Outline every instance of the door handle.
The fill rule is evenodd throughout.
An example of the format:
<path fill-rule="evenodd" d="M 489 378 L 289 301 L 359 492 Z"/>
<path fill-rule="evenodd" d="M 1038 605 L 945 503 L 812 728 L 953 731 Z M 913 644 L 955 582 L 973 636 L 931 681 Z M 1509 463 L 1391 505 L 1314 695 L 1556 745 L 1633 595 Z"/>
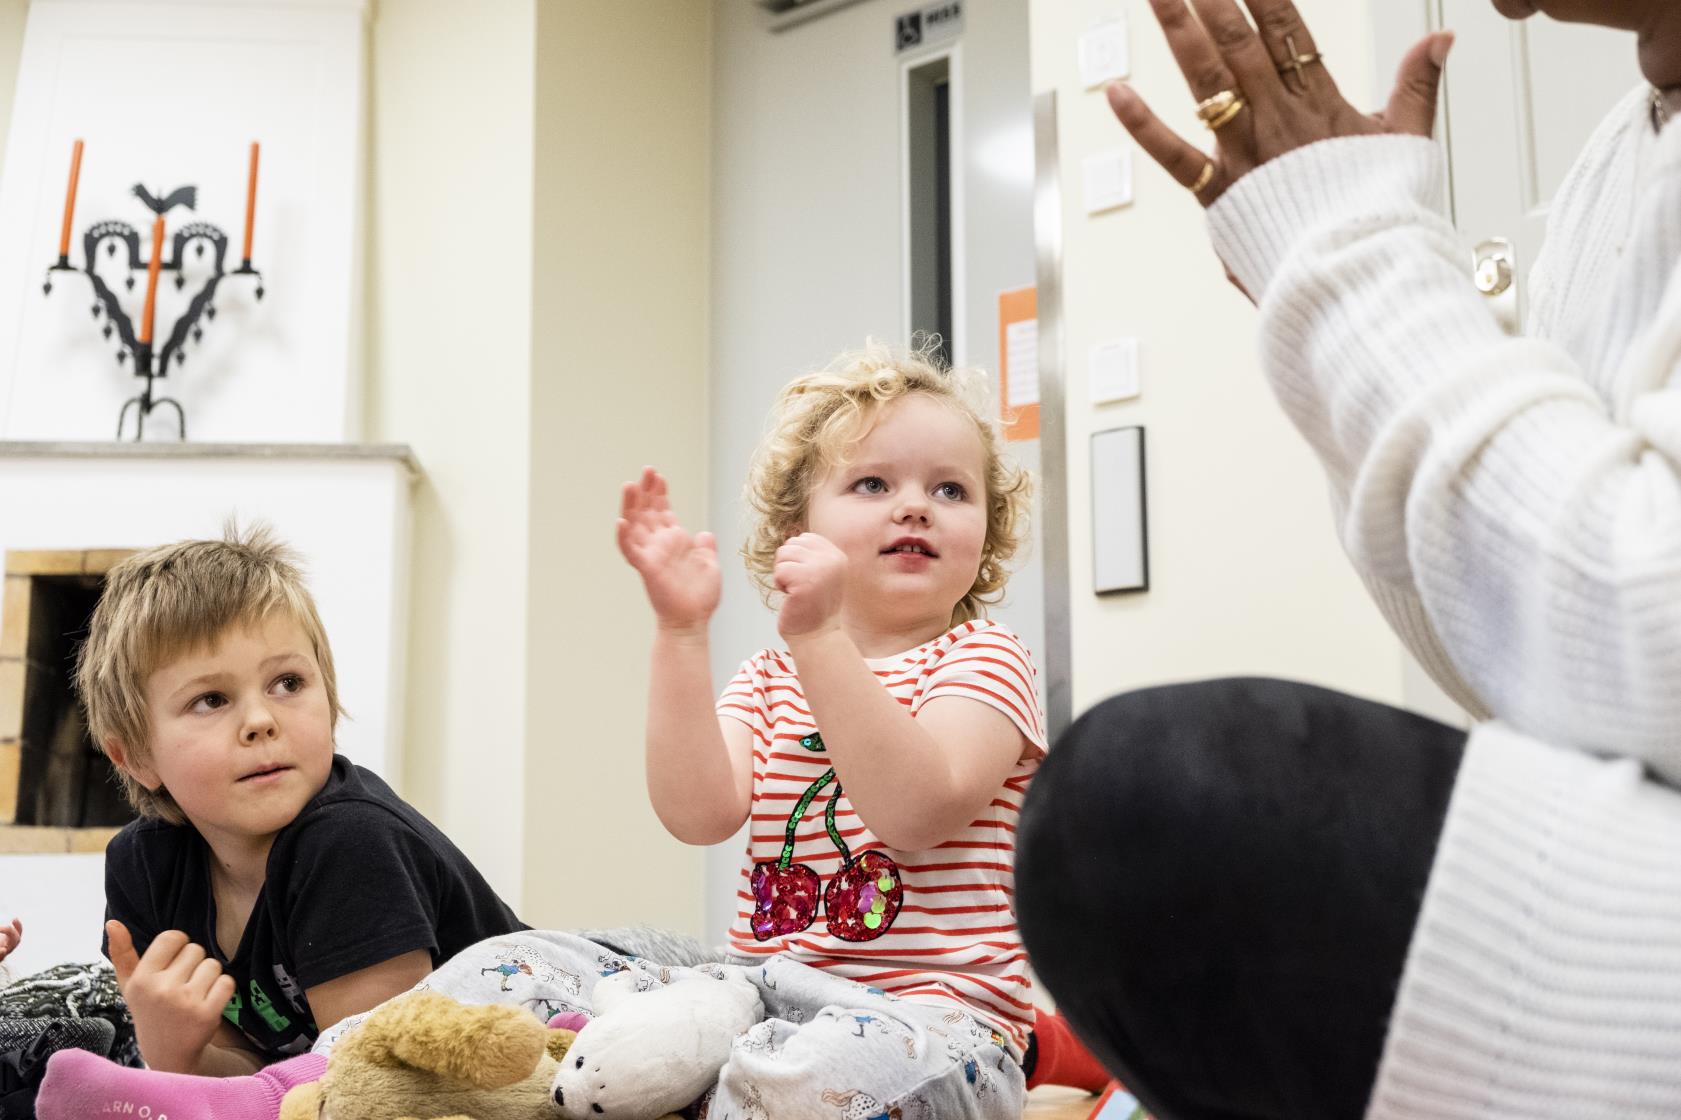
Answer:
<path fill-rule="evenodd" d="M 1473 280 L 1478 291 L 1490 302 L 1498 320 L 1507 333 L 1515 334 L 1519 331 L 1518 282 L 1515 245 L 1503 238 L 1490 238 L 1475 246 L 1473 261 Z"/>

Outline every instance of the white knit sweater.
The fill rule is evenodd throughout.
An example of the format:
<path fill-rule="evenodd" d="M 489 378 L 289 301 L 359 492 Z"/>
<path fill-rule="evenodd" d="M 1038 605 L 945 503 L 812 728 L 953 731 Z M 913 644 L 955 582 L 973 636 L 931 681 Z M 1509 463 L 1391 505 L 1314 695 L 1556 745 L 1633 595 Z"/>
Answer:
<path fill-rule="evenodd" d="M 1594 137 L 1554 203 L 1528 338 L 1505 337 L 1469 279 L 1470 254 L 1444 215 L 1442 153 L 1428 141 L 1386 136 L 1328 141 L 1290 154 L 1246 177 L 1209 211 L 1218 252 L 1260 304 L 1263 361 L 1280 401 L 1327 468 L 1342 542 L 1388 619 L 1434 677 L 1483 721 L 1473 730 L 1403 976 L 1369 1117 L 1652 1120 L 1681 1118 L 1681 702 L 1681 194 L 1681 124 L 1653 136 L 1643 94 L 1631 94 Z"/>

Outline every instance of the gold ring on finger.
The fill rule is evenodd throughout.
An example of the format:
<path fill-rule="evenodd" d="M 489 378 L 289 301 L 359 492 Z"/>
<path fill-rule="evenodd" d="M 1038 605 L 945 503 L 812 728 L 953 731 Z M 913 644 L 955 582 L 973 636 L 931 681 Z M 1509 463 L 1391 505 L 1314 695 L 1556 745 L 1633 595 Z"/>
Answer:
<path fill-rule="evenodd" d="M 1227 113 L 1235 106 L 1242 106 L 1243 98 L 1234 90 L 1226 89 L 1218 92 L 1199 103 L 1196 108 L 1196 113 L 1199 119 L 1206 123 Z"/>
<path fill-rule="evenodd" d="M 1289 53 L 1289 60 L 1277 67 L 1279 74 L 1293 73 L 1299 81 L 1305 84 L 1305 66 L 1322 63 L 1323 53 L 1317 50 L 1302 52 L 1298 50 L 1293 36 L 1285 36 L 1286 49 Z"/>
<path fill-rule="evenodd" d="M 1189 189 L 1194 194 L 1200 194 L 1212 181 L 1215 175 L 1215 164 L 1211 159 L 1205 165 L 1202 171 Z"/>
<path fill-rule="evenodd" d="M 1280 74 L 1295 73 L 1298 78 L 1303 78 L 1304 67 L 1322 62 L 1323 58 L 1322 52 L 1312 52 L 1295 55 L 1287 62 L 1277 67 Z"/>
<path fill-rule="evenodd" d="M 1205 126 L 1211 131 L 1217 131 L 1228 124 L 1244 111 L 1248 103 L 1240 97 L 1217 114 L 1204 118 Z"/>

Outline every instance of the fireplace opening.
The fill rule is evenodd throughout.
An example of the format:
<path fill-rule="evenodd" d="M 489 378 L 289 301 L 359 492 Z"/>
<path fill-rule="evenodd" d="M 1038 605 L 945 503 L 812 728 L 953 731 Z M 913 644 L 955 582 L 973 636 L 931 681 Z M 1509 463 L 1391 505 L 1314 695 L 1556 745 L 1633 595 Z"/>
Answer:
<path fill-rule="evenodd" d="M 54 829 L 109 829 L 134 819 L 107 761 L 92 744 L 73 686 L 75 655 L 101 591 L 105 572 L 123 552 L 28 552 L 8 555 L 0 661 L 0 708 L 0 824 Z"/>

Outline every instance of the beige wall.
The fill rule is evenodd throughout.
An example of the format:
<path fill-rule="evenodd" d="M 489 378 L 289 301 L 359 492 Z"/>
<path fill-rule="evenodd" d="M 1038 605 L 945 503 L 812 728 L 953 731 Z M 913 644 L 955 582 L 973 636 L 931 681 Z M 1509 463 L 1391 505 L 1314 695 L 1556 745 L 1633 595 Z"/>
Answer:
<path fill-rule="evenodd" d="M 531 399 L 533 158 L 536 0 L 386 0 L 377 7 L 371 34 L 371 143 L 367 256 L 367 436 L 411 444 L 427 476 L 416 494 L 403 791 L 450 834 L 512 905 L 519 906 L 525 848 L 526 649 L 531 459 L 527 424 Z"/>
<path fill-rule="evenodd" d="M 1226 674 L 1266 674 L 1307 680 L 1391 702 L 1402 701 L 1402 651 L 1366 598 L 1335 540 L 1322 477 L 1305 444 L 1287 424 L 1259 372 L 1254 338 L 1255 312 L 1225 281 L 1194 200 L 1136 151 L 1136 202 L 1131 208 L 1089 218 L 1083 209 L 1082 162 L 1089 154 L 1130 144 L 1098 91 L 1081 89 L 1075 48 L 1078 33 L 1116 11 L 1114 0 L 1033 0 L 1034 88 L 1058 91 L 1064 222 L 1072 624 L 1072 683 L 1076 712 L 1125 687 Z M 1150 593 L 1099 598 L 1091 594 L 1089 436 L 1095 430 L 1141 424 L 1148 430 Z M 1145 0 L 1123 4 L 1131 25 L 1134 85 L 1184 135 L 1203 141 L 1189 97 Z M 1300 0 L 1299 5 L 1344 88 L 1363 101 L 1372 87 L 1370 7 L 1345 0 Z M 1085 358 L 1092 344 L 1124 335 L 1141 339 L 1143 396 L 1133 403 L 1092 407 Z"/>
<path fill-rule="evenodd" d="M 411 443 L 427 475 L 417 496 L 404 791 L 455 839 L 527 921 L 546 928 L 646 922 L 701 933 L 700 854 L 669 839 L 648 809 L 641 751 L 649 625 L 639 586 L 612 545 L 619 483 L 648 461 L 672 472 L 679 496 L 704 501 L 707 392 L 710 12 L 684 0 L 625 5 L 619 0 L 383 0 L 373 24 L 368 263 L 368 438 Z"/>
<path fill-rule="evenodd" d="M 23 37 L 29 0 L 0 0 L 0 167 L 3 167 L 5 149 L 21 55 Z"/>
<path fill-rule="evenodd" d="M 612 543 L 621 484 L 650 462 L 669 474 L 678 504 L 697 528 L 705 523 L 708 391 L 711 27 L 710 6 L 690 0 L 540 0 L 537 23 L 535 272 L 532 400 L 524 438 L 531 448 L 527 750 L 524 818 L 530 837 L 524 869 L 525 919 L 541 926 L 647 923 L 701 934 L 701 852 L 669 838 L 651 811 L 644 785 L 643 734 L 651 618 L 639 583 Z"/>

